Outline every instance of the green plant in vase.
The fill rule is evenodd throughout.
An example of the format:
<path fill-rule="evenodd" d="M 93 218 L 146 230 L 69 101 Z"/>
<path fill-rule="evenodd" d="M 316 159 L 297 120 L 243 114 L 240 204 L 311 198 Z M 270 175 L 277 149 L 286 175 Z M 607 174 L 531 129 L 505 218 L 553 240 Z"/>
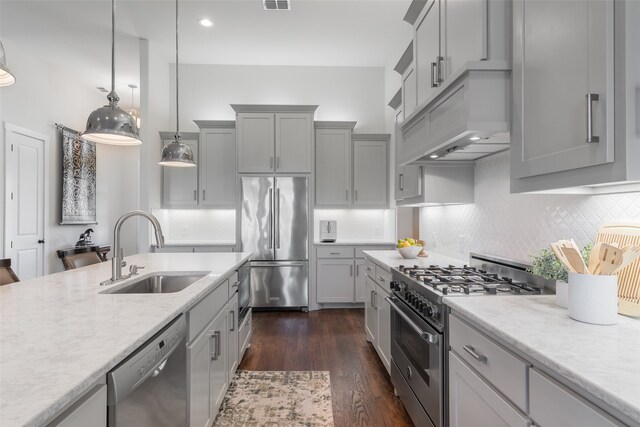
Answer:
<path fill-rule="evenodd" d="M 531 261 L 532 267 L 529 271 L 546 279 L 551 280 L 557 280 L 565 282 L 568 280 L 568 270 L 565 265 L 558 260 L 553 251 L 547 248 L 542 248 L 537 254 L 533 255 Z"/>

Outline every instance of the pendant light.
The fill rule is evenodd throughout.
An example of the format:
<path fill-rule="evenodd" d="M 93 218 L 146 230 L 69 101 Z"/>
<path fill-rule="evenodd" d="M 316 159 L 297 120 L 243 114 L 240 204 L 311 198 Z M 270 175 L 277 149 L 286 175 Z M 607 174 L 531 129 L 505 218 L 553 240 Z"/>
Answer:
<path fill-rule="evenodd" d="M 132 99 L 131 104 L 131 108 L 127 110 L 126 111 L 132 116 L 136 123 L 137 128 L 140 129 L 141 122 L 140 113 L 135 107 L 134 98 L 134 92 L 137 87 L 137 85 L 133 84 L 129 84 L 128 87 L 131 88 L 132 97 L 130 98 Z"/>
<path fill-rule="evenodd" d="M 93 142 L 114 145 L 138 145 L 142 143 L 138 133 L 137 121 L 128 113 L 117 106 L 120 99 L 115 90 L 115 0 L 112 0 L 112 20 L 111 79 L 111 91 L 107 96 L 109 104 L 93 111 L 88 118 L 85 132 L 81 135 L 83 139 Z"/>
<path fill-rule="evenodd" d="M 192 150 L 187 145 L 180 142 L 179 123 L 179 72 L 178 49 L 178 0 L 175 3 L 176 9 L 176 68 L 175 72 L 176 76 L 176 132 L 174 136 L 174 141 L 166 145 L 162 151 L 162 157 L 159 164 L 163 166 L 178 167 L 196 167 Z"/>
<path fill-rule="evenodd" d="M 0 41 L 0 87 L 7 86 L 11 85 L 15 83 L 15 78 L 11 72 L 7 69 L 4 48 Z"/>

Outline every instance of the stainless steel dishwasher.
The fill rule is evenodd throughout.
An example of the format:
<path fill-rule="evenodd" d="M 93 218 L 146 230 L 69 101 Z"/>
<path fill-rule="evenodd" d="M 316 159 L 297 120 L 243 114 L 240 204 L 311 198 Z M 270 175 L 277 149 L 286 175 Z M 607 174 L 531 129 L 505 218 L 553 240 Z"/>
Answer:
<path fill-rule="evenodd" d="M 186 321 L 183 314 L 164 328 L 111 371 L 107 374 L 108 396 L 108 427 L 144 427 L 148 426 L 161 427 L 178 427 L 187 425 L 186 356 Z"/>

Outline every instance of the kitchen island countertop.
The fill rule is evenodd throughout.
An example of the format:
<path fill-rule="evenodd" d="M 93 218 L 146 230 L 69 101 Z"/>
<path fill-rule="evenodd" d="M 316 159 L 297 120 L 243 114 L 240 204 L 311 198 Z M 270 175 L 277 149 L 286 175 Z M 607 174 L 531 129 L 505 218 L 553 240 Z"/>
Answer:
<path fill-rule="evenodd" d="M 4 427 L 39 426 L 49 421 L 60 410 L 77 399 L 92 385 L 106 376 L 104 375 L 172 320 L 187 310 L 225 280 L 229 275 L 250 258 L 250 253 L 225 253 L 173 254 L 139 254 L 125 258 L 129 265 L 135 264 L 145 266 L 139 277 L 156 272 L 200 272 L 206 276 L 180 292 L 165 294 L 102 294 L 107 288 L 121 285 L 99 286 L 100 282 L 111 277 L 111 262 L 106 262 L 24 281 L 0 287 L 0 425 Z"/>
<path fill-rule="evenodd" d="M 594 325 L 571 320 L 566 309 L 556 306 L 554 296 L 505 296 L 500 298 L 482 297 L 464 298 L 444 297 L 445 303 L 472 323 L 494 335 L 532 360 L 533 364 L 561 377 L 597 399 L 603 401 L 614 410 L 640 424 L 640 320 L 618 316 L 618 324 L 609 326 Z"/>

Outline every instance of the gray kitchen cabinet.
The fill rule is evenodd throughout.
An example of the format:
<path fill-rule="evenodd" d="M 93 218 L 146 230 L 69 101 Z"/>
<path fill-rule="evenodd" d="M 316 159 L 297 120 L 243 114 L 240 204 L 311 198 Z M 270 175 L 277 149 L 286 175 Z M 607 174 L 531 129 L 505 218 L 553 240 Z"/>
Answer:
<path fill-rule="evenodd" d="M 377 343 L 378 325 L 378 317 L 375 302 L 377 289 L 377 285 L 374 279 L 370 276 L 368 271 L 366 281 L 366 292 L 365 315 L 365 330 L 367 339 L 375 348 Z"/>
<path fill-rule="evenodd" d="M 53 421 L 46 426 L 49 427 L 80 427 L 93 426 L 98 427 L 107 425 L 107 386 L 104 384 L 99 384 L 94 387 L 85 394 Z"/>
<path fill-rule="evenodd" d="M 430 98 L 433 93 L 440 83 L 438 72 L 441 66 L 440 45 L 440 8 L 441 0 L 429 0 L 422 10 L 414 25 L 414 33 L 413 42 L 417 92 L 417 104 L 421 104 Z"/>
<path fill-rule="evenodd" d="M 346 122 L 339 124 L 316 122 L 315 153 L 315 207 L 348 207 L 351 202 L 351 134 L 356 122 Z"/>
<path fill-rule="evenodd" d="M 469 162 L 425 162 L 420 170 L 420 178 L 418 182 L 420 190 L 416 196 L 408 196 L 395 202 L 399 206 L 407 205 L 462 204 L 469 204 L 474 202 L 474 193 L 475 171 L 474 164 Z"/>
<path fill-rule="evenodd" d="M 395 138 L 396 159 L 395 178 L 395 186 L 394 197 L 396 201 L 407 198 L 420 196 L 422 191 L 422 170 L 420 166 L 403 166 L 397 161 L 400 152 L 402 148 L 403 140 L 399 125 L 403 119 L 404 115 L 402 108 L 398 108 L 396 111 Z"/>
<path fill-rule="evenodd" d="M 239 173 L 265 173 L 274 171 L 275 159 L 275 121 L 273 113 L 237 113 L 238 169 Z"/>
<path fill-rule="evenodd" d="M 614 1 L 577 0 L 573 1 L 515 1 L 513 5 L 514 36 L 513 51 L 513 118 L 511 172 L 513 178 L 523 178 L 614 162 Z M 549 49 L 549 40 L 553 40 L 553 48 Z"/>
<path fill-rule="evenodd" d="M 199 184 L 200 190 L 200 206 L 210 208 L 235 208 L 236 202 L 237 167 L 236 162 L 236 132 L 234 127 L 201 129 L 200 138 Z"/>
<path fill-rule="evenodd" d="M 228 304 L 227 312 L 229 325 L 228 342 L 227 349 L 229 373 L 228 374 L 228 380 L 231 381 L 239 364 L 239 338 L 238 309 L 238 293 L 235 291 Z"/>
<path fill-rule="evenodd" d="M 366 289 L 366 269 L 365 271 L 366 261 L 363 259 L 355 259 L 355 297 L 354 301 L 358 303 L 366 303 L 367 294 Z"/>
<path fill-rule="evenodd" d="M 304 106 L 270 105 L 235 105 L 231 107 L 237 112 L 238 173 L 311 173 L 313 142 L 313 116 L 318 105 Z"/>
<path fill-rule="evenodd" d="M 378 315 L 378 335 L 376 348 L 380 358 L 389 373 L 390 372 L 391 354 L 391 307 L 385 298 L 390 295 L 378 285 L 375 299 L 377 315 Z"/>
<path fill-rule="evenodd" d="M 248 347 L 249 347 L 252 334 L 252 309 L 249 309 L 249 311 L 242 322 L 239 326 L 239 355 L 238 359 L 240 363 Z"/>
<path fill-rule="evenodd" d="M 313 134 L 313 122 L 311 114 L 289 113 L 276 113 L 275 118 L 276 164 L 276 172 L 285 173 L 307 173 L 311 172 L 312 166 L 312 154 L 313 146 L 312 142 Z"/>
<path fill-rule="evenodd" d="M 353 134 L 353 197 L 352 206 L 357 207 L 376 207 L 385 208 L 389 206 L 389 150 L 390 134 Z"/>
<path fill-rule="evenodd" d="M 210 392 L 209 399 L 211 411 L 210 418 L 215 419 L 229 384 L 228 355 L 229 334 L 228 317 L 227 309 L 225 307 L 215 318 L 207 329 L 206 333 L 211 339 L 212 345 L 208 356 L 209 360 L 209 386 Z"/>
<path fill-rule="evenodd" d="M 190 427 L 208 427 L 213 419 L 212 414 L 210 397 L 211 395 L 211 368 L 210 361 L 212 349 L 212 338 L 209 333 L 208 328 L 201 335 L 190 344 L 187 348 L 188 396 L 188 423 Z"/>
<path fill-rule="evenodd" d="M 192 168 L 162 167 L 163 182 L 162 199 L 162 208 L 170 208 L 193 207 L 198 206 L 198 173 L 197 168 Z M 199 134 L 192 132 L 182 133 L 181 142 L 190 147 L 194 155 L 194 160 L 198 163 L 198 142 Z M 173 142 L 173 133 L 165 132 L 161 132 L 161 136 L 164 146 Z"/>
<path fill-rule="evenodd" d="M 506 400 L 452 352 L 449 352 L 449 419 L 451 427 L 485 426 L 500 427 L 526 427 L 531 425 L 530 421 Z"/>
<path fill-rule="evenodd" d="M 613 419 L 602 411 L 573 392 L 537 370 L 531 369 L 529 375 L 530 414 L 537 426 L 544 427 L 612 427 L 622 425 L 619 421 Z"/>
<path fill-rule="evenodd" d="M 351 303 L 355 301 L 354 288 L 354 263 L 353 259 L 317 259 L 317 299 L 318 303 Z"/>

